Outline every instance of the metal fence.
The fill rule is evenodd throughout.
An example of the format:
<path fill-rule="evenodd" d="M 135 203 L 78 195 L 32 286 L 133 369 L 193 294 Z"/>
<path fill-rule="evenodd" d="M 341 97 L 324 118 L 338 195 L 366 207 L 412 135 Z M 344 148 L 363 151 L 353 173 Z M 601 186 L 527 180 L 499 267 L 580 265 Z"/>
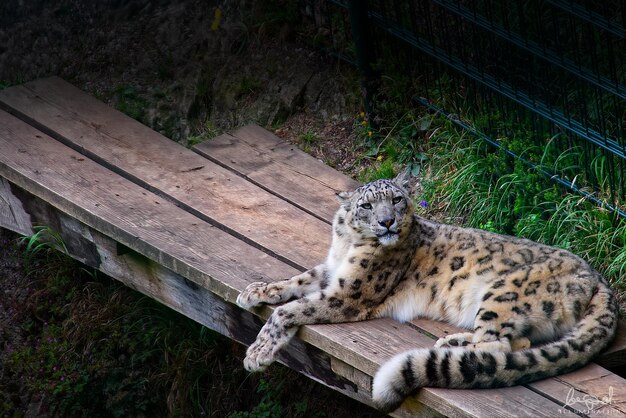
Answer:
<path fill-rule="evenodd" d="M 393 65 L 401 65 L 414 81 L 411 93 L 417 103 L 446 116 L 452 121 L 565 186 L 626 217 L 626 3 L 622 0 L 476 0 L 407 0 L 361 1 L 305 1 L 306 13 L 315 17 L 323 47 L 358 65 L 370 81 Z M 554 156 L 548 165 L 545 160 L 548 147 Z"/>

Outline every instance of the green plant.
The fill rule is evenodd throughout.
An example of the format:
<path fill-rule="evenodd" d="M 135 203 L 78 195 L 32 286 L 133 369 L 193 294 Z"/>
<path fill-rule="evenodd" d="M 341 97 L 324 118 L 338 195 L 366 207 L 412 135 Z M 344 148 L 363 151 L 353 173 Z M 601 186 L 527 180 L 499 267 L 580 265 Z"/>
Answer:
<path fill-rule="evenodd" d="M 318 135 L 313 131 L 307 131 L 299 135 L 299 139 L 305 143 L 305 144 L 310 145 L 318 141 L 319 139 Z"/>
<path fill-rule="evenodd" d="M 277 394 L 281 387 L 274 387 L 266 381 L 262 379 L 259 383 L 257 390 L 258 393 L 262 395 L 260 402 L 249 412 L 236 412 L 229 415 L 229 418 L 268 418 L 282 416 L 282 406 L 277 400 Z"/>
<path fill-rule="evenodd" d="M 23 74 L 17 74 L 8 79 L 4 79 L 0 80 L 0 90 L 1 90 L 14 86 L 26 83 L 27 81 L 31 81 L 26 78 L 25 78 Z"/>
<path fill-rule="evenodd" d="M 197 133 L 188 137 L 186 147 L 190 148 L 203 142 L 210 140 L 219 136 L 223 132 L 218 128 L 217 128 L 211 120 L 206 120 Z"/>
<path fill-rule="evenodd" d="M 43 253 L 54 253 L 56 249 L 60 251 L 64 254 L 68 254 L 67 249 L 63 239 L 60 234 L 52 229 L 51 227 L 43 225 L 37 225 L 33 227 L 33 235 L 20 237 L 19 240 L 22 244 L 25 244 L 25 254 L 30 259 L 39 256 Z"/>
<path fill-rule="evenodd" d="M 393 178 L 396 174 L 395 164 L 392 159 L 388 159 L 383 161 L 377 162 L 363 170 L 359 175 L 358 180 L 362 182 L 368 182 L 380 179 Z"/>
<path fill-rule="evenodd" d="M 401 167 L 408 167 L 414 176 L 419 175 L 423 166 L 428 158 L 424 152 L 421 137 L 428 129 L 432 122 L 432 118 L 428 115 L 417 117 L 412 112 L 405 112 L 391 127 L 384 127 L 374 130 L 364 112 L 360 112 L 355 121 L 355 131 L 361 142 L 362 154 L 359 161 L 368 160 L 373 161 L 357 177 L 362 181 L 370 181 L 382 178 L 389 178 L 396 174 Z"/>
<path fill-rule="evenodd" d="M 306 397 L 302 397 L 303 399 L 292 402 L 285 402 L 285 395 L 289 390 L 286 380 L 281 380 L 277 383 L 261 379 L 257 387 L 257 392 L 261 397 L 258 403 L 249 411 L 237 411 L 230 414 L 228 418 L 270 418 L 274 417 L 287 416 L 295 418 L 320 418 L 328 416 L 322 409 L 326 410 L 326 408 L 319 408 L 319 405 L 309 402 Z"/>
<path fill-rule="evenodd" d="M 47 275 L 53 284 L 60 280 L 60 286 L 63 286 L 63 281 L 68 276 L 74 275 L 75 271 L 94 276 L 96 274 L 94 270 L 80 266 L 67 256 L 68 252 L 66 245 L 60 233 L 48 226 L 41 225 L 33 226 L 33 234 L 29 236 L 24 236 L 17 239 L 23 248 L 24 267 L 27 274 Z"/>
<path fill-rule="evenodd" d="M 118 110 L 135 119 L 141 122 L 145 117 L 146 113 L 147 101 L 134 86 L 126 85 L 119 85 L 114 89 L 115 106 Z"/>

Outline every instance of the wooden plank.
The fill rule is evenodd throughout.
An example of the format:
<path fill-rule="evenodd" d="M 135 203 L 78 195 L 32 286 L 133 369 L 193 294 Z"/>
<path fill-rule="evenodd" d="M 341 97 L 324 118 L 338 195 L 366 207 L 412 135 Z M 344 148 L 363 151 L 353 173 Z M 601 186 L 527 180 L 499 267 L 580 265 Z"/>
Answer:
<path fill-rule="evenodd" d="M 207 289 L 215 291 L 225 299 L 233 302 L 238 292 L 251 281 L 262 279 L 271 280 L 294 274 L 297 270 L 197 219 L 183 210 L 83 157 L 4 112 L 0 112 L 0 173 L 21 188 L 26 186 L 34 194 L 27 196 L 22 191 L 21 200 L 36 223 L 44 223 L 63 233 L 66 244 L 74 257 L 95 267 L 194 319 L 211 326 L 221 332 L 231 336 L 245 328 L 239 322 L 242 310 L 231 304 L 221 310 L 207 309 L 207 302 L 217 303 L 217 299 Z M 113 244 L 104 242 L 106 236 L 112 236 L 140 254 L 126 257 L 123 262 L 116 259 L 116 248 Z M 248 343 L 254 339 L 261 323 L 257 320 L 257 328 L 236 339 Z M 49 213 L 54 204 L 64 216 L 52 217 Z M 90 232 L 81 232 L 84 228 L 73 224 L 80 221 L 90 228 Z M 98 247 L 96 256 L 88 243 L 94 240 Z M 76 236 L 69 240 L 68 232 L 75 232 Z M 166 248 L 168 253 L 161 252 L 159 248 Z M 167 265 L 173 272 L 162 268 Z M 255 270 L 249 269 L 246 265 L 254 266 Z M 217 278 L 228 282 L 218 282 Z"/>
<path fill-rule="evenodd" d="M 595 364 L 591 364 L 586 367 L 570 373 L 550 379 L 535 382 L 532 387 L 537 390 L 555 395 L 560 399 L 566 398 L 565 405 L 578 413 L 589 416 L 626 416 L 626 385 L 623 379 L 615 374 Z"/>
<path fill-rule="evenodd" d="M 100 131 L 104 128 L 102 127 L 106 128 L 104 129 L 108 128 L 108 125 L 98 125 L 94 128 L 96 128 L 96 132 Z M 135 178 L 135 180 L 139 180 L 140 184 L 143 180 L 143 178 Z M 149 182 L 147 182 L 145 183 L 151 186 L 149 187 L 154 187 L 154 185 Z M 346 349 L 342 348 L 338 350 L 345 353 L 345 350 Z M 357 357 L 361 357 L 361 359 L 367 359 L 367 357 L 355 356 Z M 49 111 L 48 113 L 44 112 L 44 116 L 47 115 L 49 115 Z M 131 145 L 127 141 L 126 145 L 129 146 Z M 124 163 L 128 163 L 128 160 L 124 160 Z M 132 177 L 137 173 L 132 173 L 131 176 Z M 90 148 L 90 152 L 93 152 L 93 150 L 94 149 Z M 73 118 L 76 115 L 72 115 Z M 194 208 L 192 205 L 190 208 Z M 377 333 L 377 335 L 380 335 L 380 333 Z M 72 111 L 75 112 L 76 109 Z M 355 361 L 353 358 L 352 361 Z M 341 340 L 339 341 L 343 341 L 345 340 Z M 63 128 L 65 125 L 64 123 Z M 128 172 L 125 173 L 128 174 Z M 329 327 L 332 328 L 332 327 L 333 326 Z M 340 332 L 339 335 L 341 335 Z M 410 345 L 413 346 L 413 345 L 414 344 Z M 76 101 L 78 100 L 73 100 Z M 71 122 L 71 117 L 70 120 Z M 63 121 L 66 122 L 68 121 Z M 49 108 L 48 110 L 50 110 Z M 54 113 L 53 111 L 52 113 Z M 59 116 L 58 114 L 57 116 Z M 162 190 L 161 188 L 160 190 Z M 79 127 L 80 129 L 80 126 Z M 179 202 L 180 204 L 180 201 Z M 197 202 L 196 203 L 197 205 Z"/>
<path fill-rule="evenodd" d="M 292 274 L 295 270 L 260 251 L 199 220 L 182 209 L 126 180 L 71 150 L 6 113 L 0 111 L 0 174 L 12 183 L 24 189 L 105 236 L 111 237 L 153 261 L 157 265 L 165 267 L 185 279 L 185 285 L 211 290 L 227 301 L 234 301 L 236 295 L 249 281 L 261 279 L 273 280 Z M 363 337 L 366 323 L 303 327 L 302 334 L 305 340 L 317 346 L 335 346 L 339 359 L 359 369 L 358 365 L 369 361 L 370 372 L 379 366 L 371 363 L 371 344 L 357 338 L 375 338 L 389 343 L 380 347 L 380 361 L 399 350 L 411 348 L 424 336 L 408 327 L 400 327 L 391 320 L 379 320 L 380 328 L 371 337 Z M 476 405 L 487 405 L 494 395 L 493 391 L 483 393 L 468 391 L 422 389 L 418 398 L 430 405 L 435 405 L 447 415 L 472 416 L 466 412 L 468 400 L 475 400 Z M 539 395 L 524 389 L 519 398 L 527 401 L 529 410 L 543 411 L 539 416 L 549 416 L 557 411 L 559 405 L 547 401 Z M 162 284 L 165 279 L 151 280 L 146 292 L 180 309 L 187 304 L 168 295 L 174 291 Z M 516 405 L 515 400 L 498 407 L 504 412 Z M 177 297 L 187 297 L 184 292 L 179 292 Z M 97 257 L 91 263 L 101 263 Z M 111 258 L 112 250 L 104 258 Z M 317 367 L 313 362 L 307 367 Z"/>
<path fill-rule="evenodd" d="M 136 143 L 134 136 L 143 130 L 136 121 L 124 117 L 106 106 L 102 107 L 99 102 L 92 103 L 92 99 L 58 79 L 54 78 L 38 82 L 28 83 L 29 89 L 11 88 L 8 94 L 6 90 L 2 92 L 2 100 L 13 105 L 19 104 L 20 111 L 29 111 L 29 119 L 35 119 L 41 123 L 46 122 L 54 115 L 53 121 L 55 128 L 61 130 L 69 135 L 84 133 L 93 137 L 86 138 L 79 135 L 80 145 L 88 148 L 90 152 L 101 151 L 108 155 L 107 149 L 116 149 L 110 143 L 124 140 L 124 151 L 126 156 L 130 155 L 134 158 L 139 159 L 135 149 L 136 144 L 143 149 L 151 147 L 143 142 Z M 150 138 L 156 140 L 158 146 L 172 155 L 188 157 L 190 152 L 185 153 L 186 150 L 166 139 L 164 144 L 160 138 Z M 81 130 L 80 121 L 87 121 L 86 117 L 78 113 L 83 109 L 89 109 L 89 115 L 95 117 L 97 129 L 93 130 Z M 194 196 L 186 195 L 179 195 L 195 212 L 199 211 L 203 201 L 194 200 Z M 127 132 L 118 127 L 113 136 L 113 128 L 108 125 L 117 121 L 110 114 L 120 117 L 121 125 L 127 124 Z M 323 258 L 313 251 L 308 253 L 305 262 L 310 265 Z M 202 158 L 192 152 L 196 166 L 204 166 L 209 164 Z M 274 218 L 281 219 L 281 213 L 270 207 L 266 211 Z M 110 160 L 120 164 L 127 164 L 130 157 L 115 159 Z M 87 163 L 86 159 L 76 155 L 71 159 L 73 163 L 80 162 Z M 144 181 L 144 177 L 132 178 L 142 184 L 151 182 L 151 178 Z M 187 183 L 197 183 L 196 179 L 186 176 L 183 180 Z M 163 167 L 157 155 L 150 154 L 159 167 Z M 192 174 L 197 177 L 204 177 L 199 169 Z M 238 181 L 239 177 L 230 175 L 229 179 L 233 182 Z M 150 183 L 155 187 L 161 187 L 161 183 L 156 182 Z M 76 137 L 72 136 L 64 139 L 68 141 L 74 141 Z M 28 97 L 34 99 L 34 104 L 28 104 Z M 283 278 L 288 275 L 276 275 L 272 278 Z M 299 212 L 301 219 L 310 218 Z M 95 122 L 84 122 L 88 126 L 93 126 Z M 153 134 L 145 133 L 140 137 L 149 137 Z M 296 245 L 303 245 L 306 250 L 306 242 L 300 242 Z M 249 263 L 246 259 L 242 257 L 242 263 Z M 77 170 L 71 166 L 72 175 Z M 233 206 L 239 205 L 239 201 L 234 201 Z M 310 239 L 319 239 L 319 234 Z M 102 132 L 108 132 L 107 136 L 102 136 Z M 72 131 L 67 125 L 75 126 Z M 241 196 L 243 201 L 249 196 Z M 306 232 L 305 229 L 298 232 L 302 234 Z M 215 193 L 210 193 L 211 197 L 215 197 Z M 328 225 L 317 221 L 319 225 Z M 62 165 L 66 162 L 60 162 L 56 164 Z M 146 175 L 157 177 L 152 173 Z M 114 216 L 113 211 L 107 215 Z M 58 97 L 65 94 L 69 97 Z M 47 97 L 54 93 L 54 97 Z M 176 182 L 183 182 L 176 178 Z M 69 105 L 69 110 L 64 107 Z M 137 172 L 133 174 L 145 174 Z M 272 277 L 271 273 L 266 276 Z M 147 165 L 144 169 L 148 171 Z M 330 231 L 325 231 L 328 235 Z M 281 241 L 285 241 L 284 236 Z M 107 124 L 103 124 L 106 120 Z M 317 242 L 314 246 L 318 246 Z"/>
<path fill-rule="evenodd" d="M 249 125 L 230 133 L 225 134 L 193 147 L 194 151 L 231 170 L 302 209 L 324 220 L 331 220 L 337 207 L 338 202 L 334 195 L 339 192 L 352 190 L 358 187 L 358 183 L 298 149 L 297 147 L 282 140 L 266 130 L 254 125 Z"/>
<path fill-rule="evenodd" d="M 116 172 L 173 201 L 188 211 L 294 266 L 304 269 L 312 267 L 311 260 L 324 260 L 330 240 L 330 227 L 313 216 L 305 215 L 291 205 L 216 164 L 183 147 L 134 120 L 100 102 L 60 79 L 53 77 L 9 88 L 0 92 L 0 101 L 7 108 L 41 130 Z"/>

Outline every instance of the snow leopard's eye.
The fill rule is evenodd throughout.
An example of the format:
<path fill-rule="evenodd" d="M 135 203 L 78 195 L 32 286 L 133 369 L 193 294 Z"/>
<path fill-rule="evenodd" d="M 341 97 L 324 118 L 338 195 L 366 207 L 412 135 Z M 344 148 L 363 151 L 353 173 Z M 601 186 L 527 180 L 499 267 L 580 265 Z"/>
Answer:
<path fill-rule="evenodd" d="M 393 204 L 397 204 L 401 202 L 403 199 L 403 197 L 401 196 L 397 196 L 393 198 L 392 201 Z"/>
<path fill-rule="evenodd" d="M 372 209 L 372 205 L 371 204 L 366 202 L 367 203 L 363 203 L 359 206 L 363 209 L 368 209 L 366 210 Z"/>

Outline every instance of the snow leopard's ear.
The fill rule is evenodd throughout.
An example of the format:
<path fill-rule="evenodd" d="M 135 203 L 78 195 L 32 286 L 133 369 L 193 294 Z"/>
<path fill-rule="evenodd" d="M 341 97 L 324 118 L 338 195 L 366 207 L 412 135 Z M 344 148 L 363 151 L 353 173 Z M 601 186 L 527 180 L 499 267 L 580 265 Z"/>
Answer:
<path fill-rule="evenodd" d="M 410 184 L 409 184 L 411 176 L 411 171 L 409 167 L 407 167 L 402 171 L 392 180 L 395 185 L 396 185 L 408 193 Z"/>
<path fill-rule="evenodd" d="M 354 193 L 355 192 L 340 192 L 336 194 L 336 196 L 340 202 L 342 207 L 346 209 L 346 210 L 350 208 L 351 204 L 351 198 L 353 197 Z"/>

